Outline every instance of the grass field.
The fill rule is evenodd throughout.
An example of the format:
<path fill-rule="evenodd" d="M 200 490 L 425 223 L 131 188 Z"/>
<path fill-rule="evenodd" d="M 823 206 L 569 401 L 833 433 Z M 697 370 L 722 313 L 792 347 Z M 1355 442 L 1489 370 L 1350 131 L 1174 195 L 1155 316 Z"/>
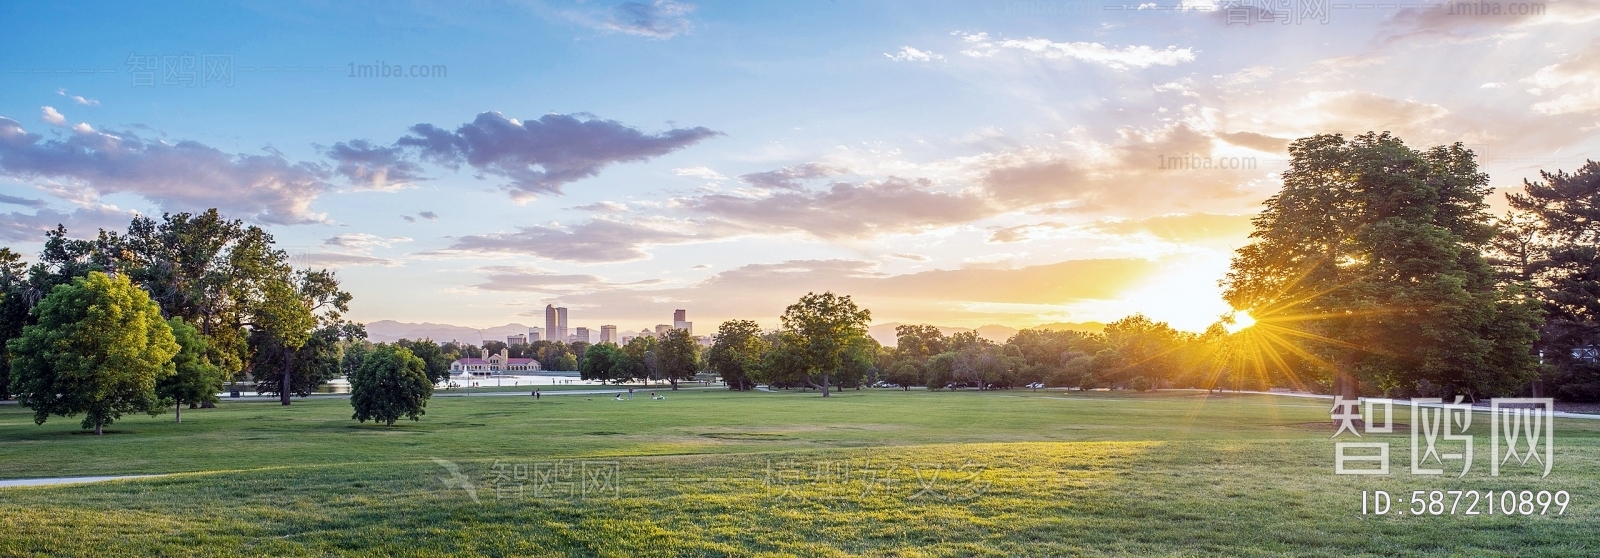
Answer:
<path fill-rule="evenodd" d="M 618 403 L 605 396 L 435 398 L 422 421 L 386 428 L 352 421 L 347 399 L 312 399 L 285 408 L 266 402 L 224 402 L 218 409 L 186 411 L 184 424 L 143 416 L 123 418 L 104 438 L 80 434 L 75 420 L 57 418 L 36 427 L 27 409 L 0 405 L 0 479 L 180 472 L 169 477 L 72 486 L 0 489 L 0 555 L 572 555 L 843 556 L 1194 555 L 1277 556 L 1429 555 L 1592 556 L 1600 553 L 1600 424 L 1573 419 L 1557 423 L 1555 469 L 1548 478 L 1519 469 L 1500 477 L 1488 477 L 1486 426 L 1475 425 L 1481 455 L 1465 478 L 1410 475 L 1406 430 L 1391 437 L 1393 474 L 1382 477 L 1335 476 L 1326 401 L 1273 396 L 1135 393 L 847 391 L 827 400 L 813 394 L 688 391 Z M 1413 490 L 1567 490 L 1573 501 L 1563 516 L 1362 516 L 1363 489 L 1409 494 Z M 473 492 L 444 484 L 449 472 L 434 458 L 450 462 L 472 482 Z"/>

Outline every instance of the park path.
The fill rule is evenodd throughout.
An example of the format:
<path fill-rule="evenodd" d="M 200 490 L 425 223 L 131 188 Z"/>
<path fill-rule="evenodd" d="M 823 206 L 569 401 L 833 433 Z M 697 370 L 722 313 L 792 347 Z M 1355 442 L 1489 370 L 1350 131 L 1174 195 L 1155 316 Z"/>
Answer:
<path fill-rule="evenodd" d="M 127 476 L 101 476 L 79 477 L 39 478 L 7 480 L 0 480 L 0 488 L 43 486 L 91 483 L 129 479 L 135 479 L 159 477 L 164 475 L 129 475 Z"/>

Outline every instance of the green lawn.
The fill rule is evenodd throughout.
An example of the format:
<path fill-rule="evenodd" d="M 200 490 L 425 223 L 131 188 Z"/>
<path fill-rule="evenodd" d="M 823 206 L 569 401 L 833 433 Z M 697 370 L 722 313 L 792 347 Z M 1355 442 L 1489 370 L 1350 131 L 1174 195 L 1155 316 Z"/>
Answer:
<path fill-rule="evenodd" d="M 0 478 L 183 472 L 171 477 L 75 486 L 0 489 L 0 555 L 602 555 L 1014 556 L 1019 555 L 1595 555 L 1600 552 L 1600 424 L 1570 419 L 1558 422 L 1555 471 L 1546 479 L 1519 469 L 1502 477 L 1488 477 L 1486 421 L 1475 423 L 1481 455 L 1466 478 L 1409 475 L 1405 434 L 1378 438 L 1392 442 L 1392 474 L 1386 477 L 1335 476 L 1325 401 L 1271 396 L 1208 396 L 1186 392 L 1130 393 L 848 391 L 826 400 L 814 393 L 664 392 L 668 400 L 612 401 L 608 396 L 452 397 L 433 400 L 423 421 L 387 428 L 354 422 L 347 399 L 312 399 L 285 408 L 265 402 L 224 402 L 219 409 L 186 411 L 181 426 L 168 417 L 125 417 L 103 438 L 78 433 L 77 420 L 56 418 L 36 427 L 27 409 L 0 405 Z M 1362 516 L 1363 489 L 1409 494 L 1413 490 L 1567 490 L 1573 499 L 1564 516 Z M 476 494 L 440 481 L 448 472 L 432 459 L 451 461 L 470 479 Z"/>

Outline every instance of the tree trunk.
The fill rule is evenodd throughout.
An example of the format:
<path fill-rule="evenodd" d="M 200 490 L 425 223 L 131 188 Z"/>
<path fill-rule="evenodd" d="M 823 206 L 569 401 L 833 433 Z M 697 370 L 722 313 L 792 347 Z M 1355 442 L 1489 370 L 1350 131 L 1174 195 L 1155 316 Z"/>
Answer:
<path fill-rule="evenodd" d="M 394 419 L 388 419 L 387 422 L 386 426 L 388 427 L 392 427 L 395 421 Z"/>
<path fill-rule="evenodd" d="M 175 418 L 177 423 L 181 423 L 181 412 L 183 404 L 181 398 L 177 398 L 175 406 L 175 411 L 176 415 Z"/>
<path fill-rule="evenodd" d="M 95 425 L 95 435 L 98 436 L 103 435 L 103 424 L 98 422 Z"/>
<path fill-rule="evenodd" d="M 824 398 L 829 397 L 830 393 L 829 384 L 829 376 L 826 372 L 822 376 L 822 394 Z"/>
<path fill-rule="evenodd" d="M 674 377 L 670 379 L 671 389 L 673 391 L 679 390 L 678 389 L 677 379 L 678 378 Z"/>
<path fill-rule="evenodd" d="M 281 405 L 286 406 L 291 405 L 292 368 L 291 355 L 285 353 L 280 390 L 280 399 Z"/>

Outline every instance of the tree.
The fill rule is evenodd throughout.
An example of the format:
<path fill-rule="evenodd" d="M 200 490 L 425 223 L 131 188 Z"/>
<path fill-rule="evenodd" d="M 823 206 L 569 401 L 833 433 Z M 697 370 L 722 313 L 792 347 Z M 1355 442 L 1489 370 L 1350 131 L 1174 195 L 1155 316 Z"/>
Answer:
<path fill-rule="evenodd" d="M 1189 340 L 1189 336 L 1174 329 L 1164 322 L 1156 322 L 1141 314 L 1136 314 L 1106 325 L 1104 334 L 1112 359 L 1106 363 L 1110 366 L 1113 381 L 1131 383 L 1141 377 L 1152 387 L 1159 387 L 1160 382 L 1176 378 L 1181 371 L 1181 350 Z"/>
<path fill-rule="evenodd" d="M 340 373 L 348 377 L 356 372 L 375 346 L 367 341 L 361 340 L 348 343 L 344 346 L 340 362 Z M 399 344 L 405 347 L 403 338 Z"/>
<path fill-rule="evenodd" d="M 172 358 L 173 374 L 162 379 L 156 385 L 156 394 L 164 401 L 171 401 L 175 408 L 175 422 L 181 423 L 181 412 L 184 404 L 215 403 L 225 380 L 221 369 L 210 363 L 206 355 L 207 342 L 197 329 L 180 318 L 174 317 L 166 320 L 180 351 Z"/>
<path fill-rule="evenodd" d="M 808 293 L 796 303 L 787 307 L 781 319 L 783 329 L 795 333 L 801 351 L 805 357 L 808 371 L 805 379 L 809 384 L 811 375 L 820 375 L 823 398 L 830 394 L 829 375 L 837 374 L 845 363 L 846 355 L 859 346 L 858 341 L 867 336 L 867 326 L 871 320 L 869 310 L 857 307 L 849 296 L 837 296 L 830 291 L 822 294 Z"/>
<path fill-rule="evenodd" d="M 902 325 L 896 326 L 896 334 L 897 340 L 896 351 L 900 356 L 924 361 L 934 355 L 945 352 L 948 340 L 936 326 L 925 325 Z"/>
<path fill-rule="evenodd" d="M 26 274 L 27 267 L 19 254 L 6 247 L 0 247 L 0 400 L 11 399 L 11 392 L 9 388 L 10 360 L 5 351 L 5 342 L 20 336 L 23 328 L 31 323 L 29 291 Z"/>
<path fill-rule="evenodd" d="M 157 381 L 173 373 L 172 359 L 180 349 L 167 322 L 161 318 L 159 307 L 124 277 L 113 278 L 97 271 L 68 284 L 57 286 L 36 308 L 38 323 L 24 327 L 22 336 L 7 343 L 12 369 L 12 384 L 21 403 L 35 410 L 35 424 L 43 424 L 50 414 L 69 417 L 84 413 L 83 427 L 101 435 L 104 427 L 128 412 L 153 412 L 159 404 L 155 391 Z"/>
<path fill-rule="evenodd" d="M 654 349 L 658 340 L 652 336 L 640 336 L 632 339 L 620 349 L 627 358 L 617 363 L 620 378 L 643 380 L 650 379 L 654 370 L 652 364 L 646 363 L 655 361 Z"/>
<path fill-rule="evenodd" d="M 1251 244 L 1239 249 L 1224 283 L 1225 297 L 1235 309 L 1248 311 L 1257 325 L 1285 340 L 1285 350 L 1310 356 L 1330 378 L 1337 394 L 1353 400 L 1367 383 L 1384 391 L 1414 390 L 1421 380 L 1445 387 L 1445 393 L 1504 393 L 1509 385 L 1527 385 L 1537 367 L 1525 333 L 1534 326 L 1513 292 L 1500 285 L 1482 254 L 1495 235 L 1483 198 L 1491 191 L 1471 152 L 1458 144 L 1416 151 L 1388 133 L 1367 133 L 1348 140 L 1339 135 L 1316 135 L 1290 144 L 1291 166 L 1283 175 L 1284 188 L 1265 203 L 1266 209 L 1255 218 Z"/>
<path fill-rule="evenodd" d="M 436 384 L 448 380 L 450 367 L 456 358 L 445 352 L 441 346 L 430 339 L 424 339 L 416 341 L 409 341 L 401 338 L 396 344 L 409 350 L 415 356 L 423 360 L 425 364 L 425 371 L 430 381 Z M 526 350 L 527 345 L 518 345 Z"/>
<path fill-rule="evenodd" d="M 672 390 L 678 390 L 678 381 L 692 379 L 700 369 L 699 346 L 687 329 L 672 329 L 660 340 L 654 352 L 657 359 L 657 371 L 659 378 L 669 381 Z"/>
<path fill-rule="evenodd" d="M 627 356 L 622 349 L 611 343 L 603 343 L 590 347 L 586 352 L 586 357 L 580 366 L 580 376 L 583 380 L 620 383 L 629 379 L 624 366 Z"/>
<path fill-rule="evenodd" d="M 903 360 L 893 364 L 889 369 L 885 381 L 901 387 L 903 391 L 908 391 L 912 385 L 922 385 L 924 374 L 921 364 L 917 361 L 909 360 Z"/>
<path fill-rule="evenodd" d="M 341 290 L 333 272 L 326 270 L 309 270 L 291 271 L 286 264 L 278 268 L 279 277 L 264 284 L 255 305 L 250 342 L 255 354 L 250 367 L 257 383 L 257 392 L 278 394 L 282 405 L 289 405 L 291 396 L 307 396 L 323 383 L 338 374 L 340 362 L 339 343 L 350 339 L 365 338 L 364 326 L 343 321 L 342 314 L 347 311 L 351 295 Z"/>
<path fill-rule="evenodd" d="M 425 371 L 426 364 L 404 347 L 380 343 L 351 378 L 351 402 L 355 412 L 351 417 L 363 423 L 370 419 L 391 426 L 400 418 L 408 418 L 417 422 L 425 412 L 426 401 L 432 396 L 433 385 Z"/>
<path fill-rule="evenodd" d="M 756 322 L 748 320 L 733 320 L 724 322 L 720 326 L 707 356 L 708 368 L 720 376 L 729 389 L 741 391 L 752 389 L 756 383 L 751 378 L 761 361 L 762 355 L 769 347 L 762 337 L 760 327 Z"/>
<path fill-rule="evenodd" d="M 1547 318 L 1541 329 L 1538 349 L 1551 371 L 1545 378 L 1556 395 L 1566 399 L 1591 401 L 1600 400 L 1600 361 L 1588 357 L 1585 349 L 1600 347 L 1600 206 L 1600 163 L 1591 160 L 1574 172 L 1541 172 L 1542 181 L 1524 181 L 1524 191 L 1507 195 L 1514 212 L 1502 221 L 1500 234 L 1495 238 L 1496 260 L 1503 274 L 1539 301 Z"/>

